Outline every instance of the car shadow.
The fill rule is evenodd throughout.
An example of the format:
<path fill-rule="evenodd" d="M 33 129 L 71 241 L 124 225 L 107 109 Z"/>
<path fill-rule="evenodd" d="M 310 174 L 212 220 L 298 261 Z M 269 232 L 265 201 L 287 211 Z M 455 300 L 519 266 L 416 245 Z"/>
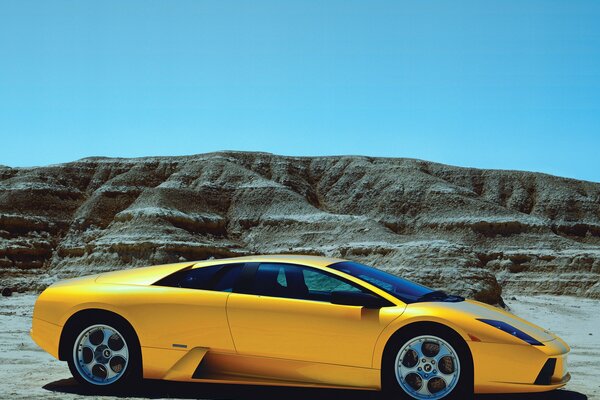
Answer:
<path fill-rule="evenodd" d="M 79 384 L 72 378 L 55 381 L 47 384 L 43 388 L 48 391 L 72 394 L 94 396 L 105 396 L 154 399 L 161 398 L 188 399 L 205 399 L 216 400 L 220 399 L 247 400 L 281 399 L 292 400 L 310 399 L 315 400 L 335 400 L 341 398 L 345 400 L 372 400 L 381 399 L 382 395 L 378 392 L 354 390 L 301 388 L 245 385 L 169 382 L 165 381 L 145 380 L 135 387 L 117 392 L 94 391 Z M 513 395 L 479 395 L 474 398 L 479 400 L 587 400 L 587 395 L 567 390 L 557 390 L 548 393 Z"/>

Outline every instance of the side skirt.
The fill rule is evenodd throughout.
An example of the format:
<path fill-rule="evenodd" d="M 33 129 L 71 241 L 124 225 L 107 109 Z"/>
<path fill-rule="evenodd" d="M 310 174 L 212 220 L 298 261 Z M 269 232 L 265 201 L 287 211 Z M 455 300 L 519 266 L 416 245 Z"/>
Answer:
<path fill-rule="evenodd" d="M 170 380 L 238 384 L 247 384 L 309 387 L 380 390 L 380 370 L 376 369 L 355 367 L 340 365 L 289 360 L 276 358 L 247 356 L 229 353 L 216 353 L 204 348 L 193 348 L 171 367 L 163 379 Z"/>

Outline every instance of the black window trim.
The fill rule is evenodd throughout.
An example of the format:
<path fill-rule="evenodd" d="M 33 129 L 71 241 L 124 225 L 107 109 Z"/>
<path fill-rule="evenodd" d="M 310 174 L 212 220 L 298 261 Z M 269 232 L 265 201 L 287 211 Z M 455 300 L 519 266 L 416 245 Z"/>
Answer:
<path fill-rule="evenodd" d="M 237 279 L 233 289 L 233 293 L 244 294 L 250 294 L 252 284 L 260 263 L 258 262 L 245 262 L 241 272 Z"/>

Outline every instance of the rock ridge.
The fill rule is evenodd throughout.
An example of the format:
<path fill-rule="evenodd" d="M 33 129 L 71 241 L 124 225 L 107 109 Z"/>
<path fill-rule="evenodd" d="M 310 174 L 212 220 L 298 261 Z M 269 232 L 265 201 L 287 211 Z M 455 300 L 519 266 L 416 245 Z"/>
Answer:
<path fill-rule="evenodd" d="M 371 264 L 416 281 L 491 303 L 502 303 L 501 291 L 573 295 L 600 299 L 600 184 L 531 172 L 462 168 L 414 159 L 355 156 L 291 157 L 264 153 L 220 152 L 189 156 L 137 158 L 133 159 L 92 157 L 64 164 L 27 168 L 0 167 L 0 286 L 23 290 L 39 290 L 58 279 L 133 266 L 261 253 L 306 253 L 343 257 Z"/>

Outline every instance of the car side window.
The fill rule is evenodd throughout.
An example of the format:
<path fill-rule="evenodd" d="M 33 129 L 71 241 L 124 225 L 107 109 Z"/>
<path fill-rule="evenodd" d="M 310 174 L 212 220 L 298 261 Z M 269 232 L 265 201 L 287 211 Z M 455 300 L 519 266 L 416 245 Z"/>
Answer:
<path fill-rule="evenodd" d="M 257 295 L 308 300 L 330 302 L 332 291 L 366 292 L 365 290 L 356 285 L 350 283 L 333 275 L 308 267 L 289 264 L 263 263 L 258 266 L 250 292 Z"/>
<path fill-rule="evenodd" d="M 158 286 L 165 286 L 192 289 L 231 292 L 236 281 L 242 269 L 243 264 L 227 264 L 223 265 L 196 268 L 179 271 L 164 278 L 154 284 Z"/>
<path fill-rule="evenodd" d="M 359 288 L 339 279 L 315 270 L 303 269 L 302 273 L 309 292 L 320 293 L 326 293 L 334 291 L 341 291 L 362 292 Z"/>

